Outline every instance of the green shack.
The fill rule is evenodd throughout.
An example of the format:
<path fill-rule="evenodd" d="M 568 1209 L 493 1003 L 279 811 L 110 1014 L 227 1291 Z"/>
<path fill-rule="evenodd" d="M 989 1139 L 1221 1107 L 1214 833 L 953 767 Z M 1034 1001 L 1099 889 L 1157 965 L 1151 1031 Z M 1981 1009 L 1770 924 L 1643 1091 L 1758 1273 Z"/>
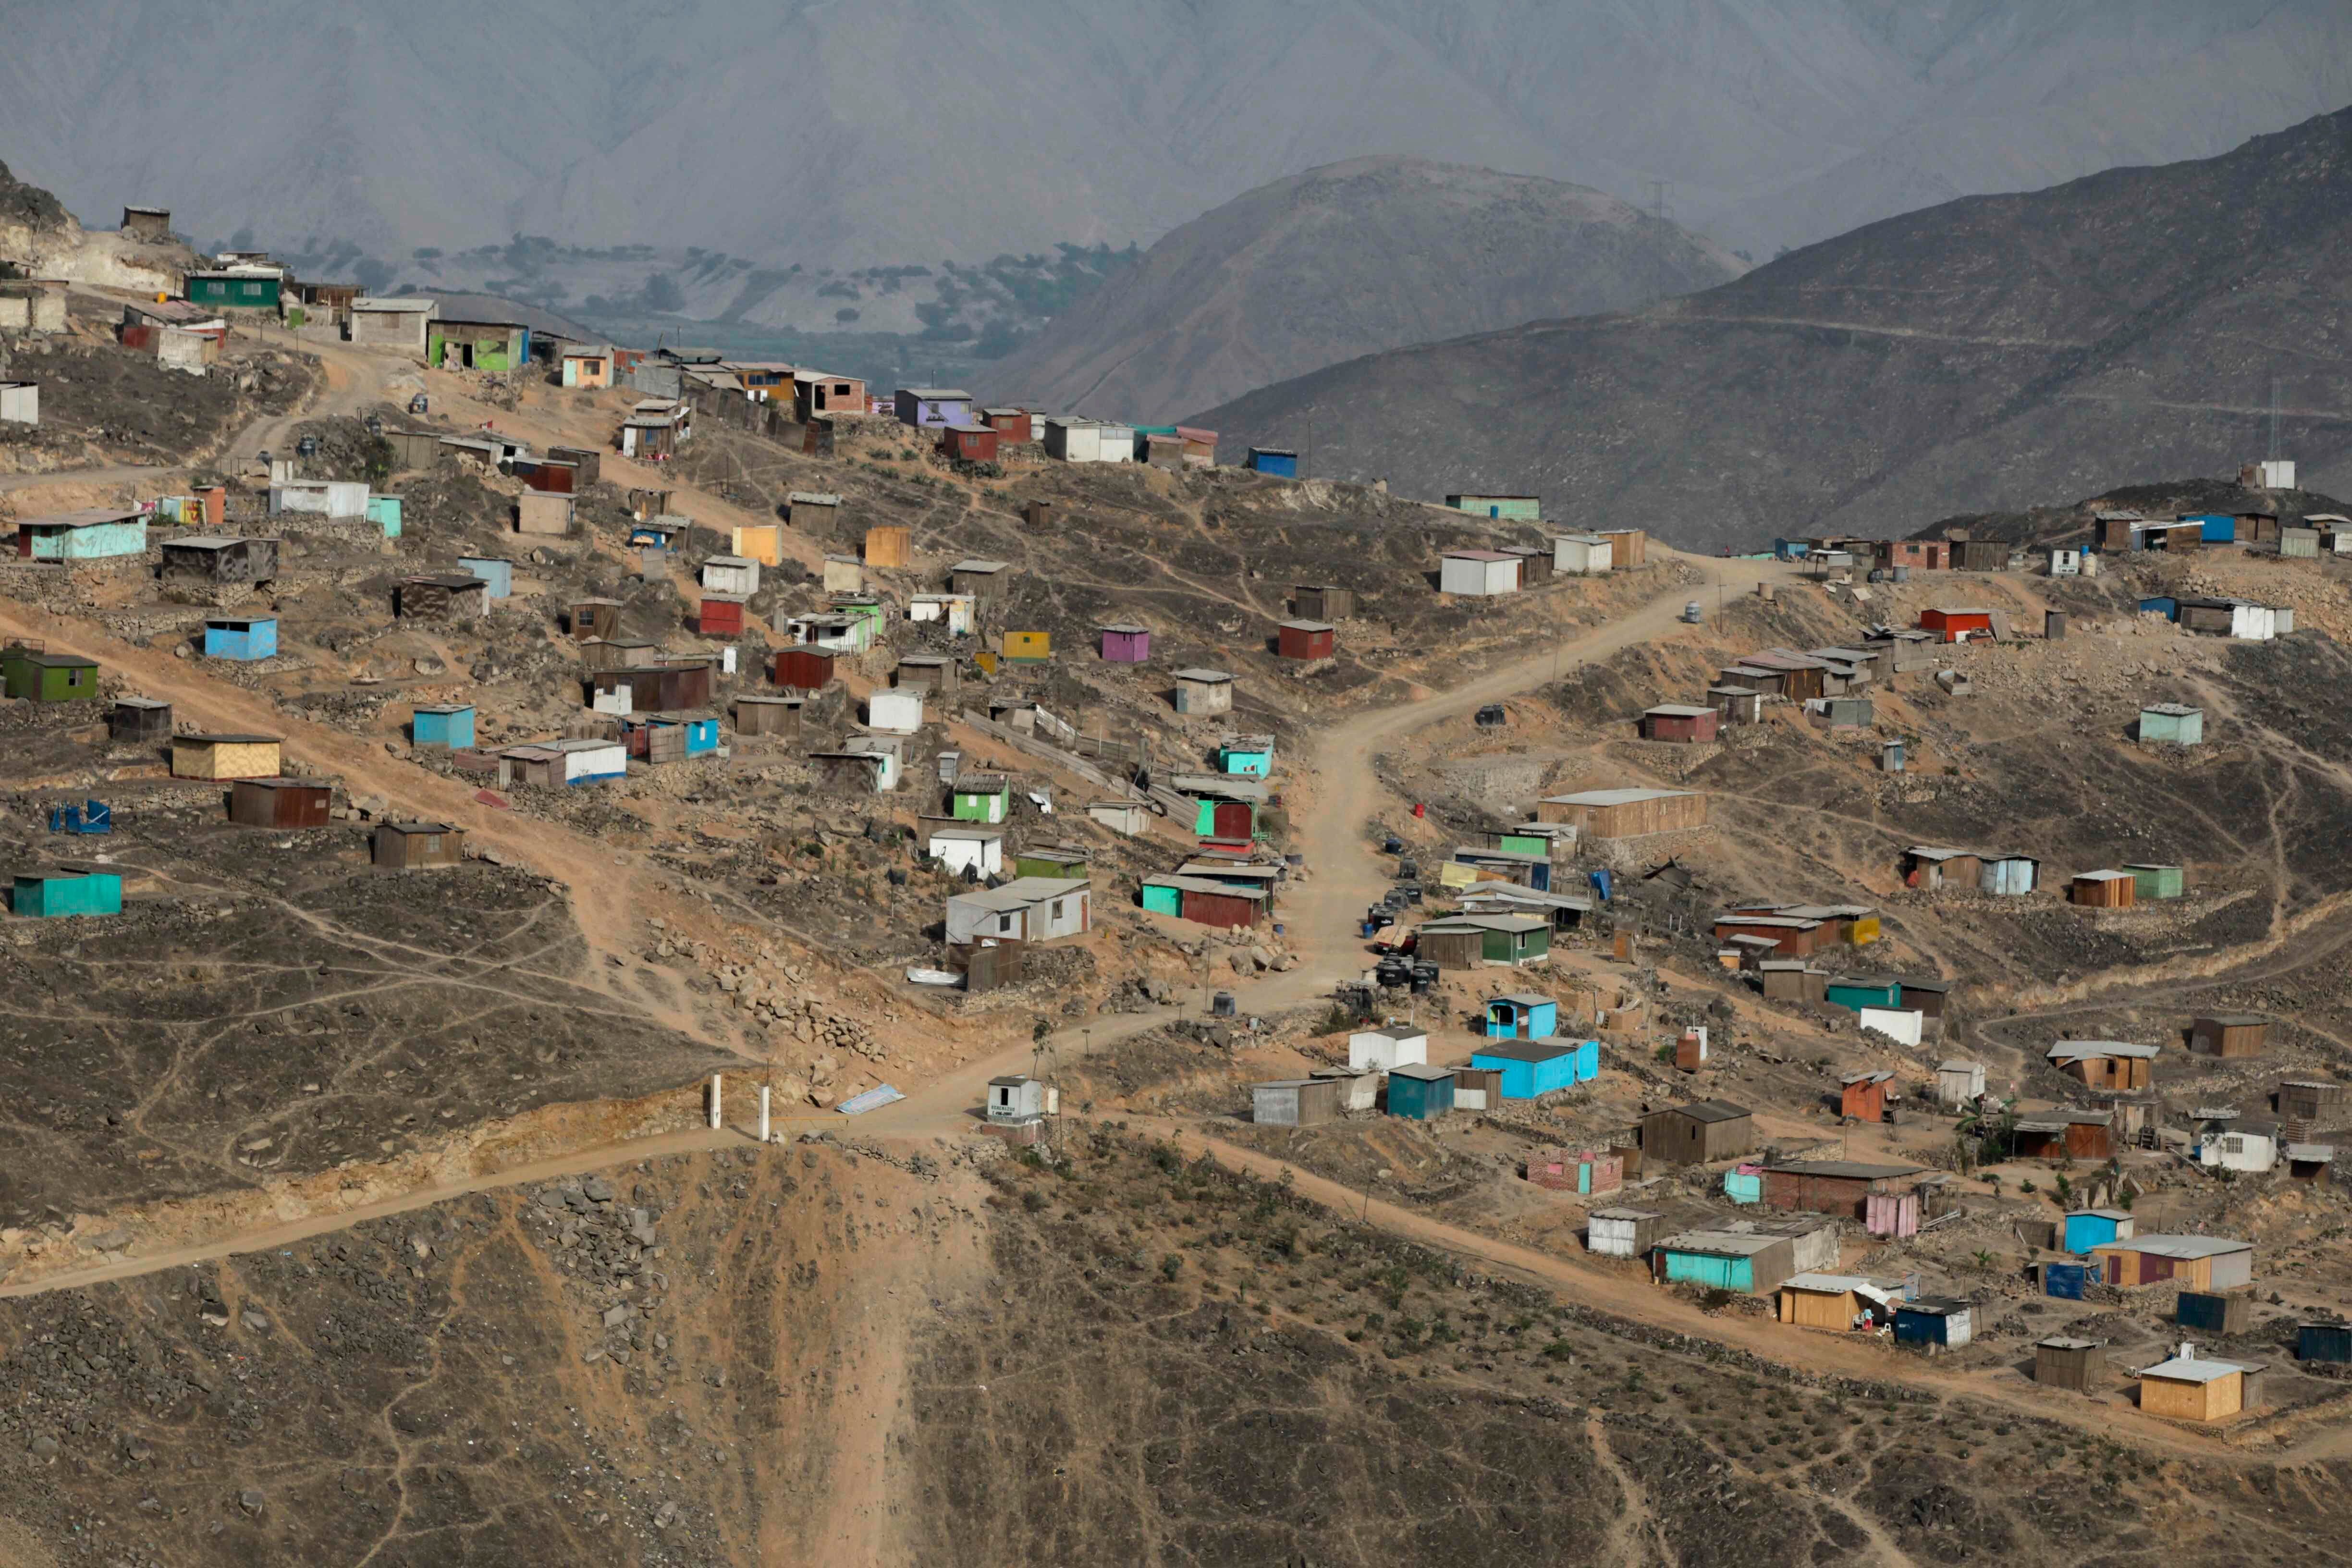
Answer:
<path fill-rule="evenodd" d="M 0 652 L 0 678 L 4 678 L 5 695 L 11 699 L 48 701 L 96 699 L 99 695 L 99 667 L 95 661 L 76 656 L 54 655 L 20 646 L 13 646 Z"/>
<path fill-rule="evenodd" d="M 1055 879 L 1088 879 L 1092 875 L 1087 853 L 1073 847 L 1060 846 L 1021 851 L 1015 857 L 1015 875 L 1020 878 L 1035 877 Z"/>
<path fill-rule="evenodd" d="M 1387 1112 L 1391 1116 L 1420 1120 L 1434 1120 L 1454 1110 L 1455 1078 L 1452 1068 L 1423 1064 L 1401 1064 L 1390 1068 L 1387 1080 Z"/>
<path fill-rule="evenodd" d="M 1256 835 L 1258 812 L 1270 802 L 1273 792 L 1263 783 L 1242 776 L 1184 773 L 1173 775 L 1167 781 L 1169 789 L 1195 802 L 1195 817 L 1191 828 L 1196 837 L 1239 843 L 1248 841 Z"/>
<path fill-rule="evenodd" d="M 2203 714 L 2201 709 L 2179 703 L 2158 703 L 2143 706 L 2140 712 L 2137 740 L 2143 744 L 2164 743 L 2196 745 L 2202 742 Z"/>
<path fill-rule="evenodd" d="M 1426 922 L 1414 931 L 1415 954 L 1449 970 L 1464 970 L 1492 964 L 1519 966 L 1549 959 L 1551 927 L 1545 919 L 1523 916 L 1461 915 Z"/>
<path fill-rule="evenodd" d="M 16 915 L 31 918 L 116 915 L 121 910 L 121 879 L 118 873 L 77 867 L 61 867 L 39 871 L 16 873 L 13 879 L 12 908 Z"/>
<path fill-rule="evenodd" d="M 520 322 L 478 321 L 435 318 L 427 323 L 426 358 L 431 366 L 500 373 L 521 367 L 530 362 L 530 329 Z"/>
<path fill-rule="evenodd" d="M 2184 896 L 2183 867 L 2148 863 L 2126 863 L 2122 868 L 2132 877 L 2135 887 L 2135 898 L 2138 900 L 2177 900 Z"/>
<path fill-rule="evenodd" d="M 1902 984 L 1898 977 L 1881 975 L 1844 975 L 1831 977 L 1825 987 L 1825 1000 L 1831 1005 L 1859 1013 L 1864 1008 L 1895 1008 L 1901 1005 Z"/>
<path fill-rule="evenodd" d="M 950 816 L 955 820 L 995 824 L 1003 823 L 1006 818 L 1009 801 L 1009 781 L 1003 773 L 973 773 L 960 776 L 950 786 Z"/>
<path fill-rule="evenodd" d="M 275 268 L 237 268 L 187 273 L 184 294 L 189 303 L 218 310 L 278 310 L 280 306 L 282 277 Z"/>
<path fill-rule="evenodd" d="M 403 498 L 397 495 L 372 494 L 367 498 L 365 516 L 368 521 L 379 527 L 385 540 L 401 537 L 403 527 Z"/>
<path fill-rule="evenodd" d="M 1445 504 L 1452 509 L 1495 520 L 1535 523 L 1541 522 L 1540 497 L 1528 495 L 1496 495 L 1454 494 L 1445 497 Z"/>

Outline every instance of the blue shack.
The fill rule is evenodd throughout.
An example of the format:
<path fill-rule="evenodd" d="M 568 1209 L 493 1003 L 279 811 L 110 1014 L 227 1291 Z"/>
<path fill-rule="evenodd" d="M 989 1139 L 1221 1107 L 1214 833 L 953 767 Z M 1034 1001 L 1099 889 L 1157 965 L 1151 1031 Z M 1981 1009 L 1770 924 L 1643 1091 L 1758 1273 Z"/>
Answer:
<path fill-rule="evenodd" d="M 121 879 L 118 873 L 69 867 L 14 875 L 12 906 L 16 915 L 31 918 L 117 915 L 121 911 Z"/>
<path fill-rule="evenodd" d="M 484 596 L 492 600 L 511 597 L 513 567 L 511 561 L 497 557 L 462 555 L 457 558 L 458 568 L 488 583 Z"/>
<path fill-rule="evenodd" d="M 1743 1205 L 1760 1202 L 1762 1195 L 1762 1173 L 1760 1166 L 1743 1164 L 1725 1172 L 1723 1181 L 1723 1193 L 1729 1202 Z"/>
<path fill-rule="evenodd" d="M 2134 1237 L 2134 1221 L 2126 1211 L 2107 1208 L 2068 1213 L 2063 1218 L 2063 1250 L 2072 1255 L 2087 1257 L 2098 1247 Z"/>
<path fill-rule="evenodd" d="M 1811 551 L 1809 540 L 1779 538 L 1773 542 L 1773 556 L 1783 561 L 1800 561 L 1807 558 Z"/>
<path fill-rule="evenodd" d="M 1553 998 L 1534 994 L 1512 994 L 1486 999 L 1485 1032 L 1487 1037 L 1500 1039 L 1533 1039 L 1556 1034 L 1557 1003 Z"/>
<path fill-rule="evenodd" d="M 1219 757 L 1221 768 L 1224 774 L 1263 778 L 1270 775 L 1274 752 L 1274 737 L 1263 735 L 1229 735 L 1221 740 Z"/>
<path fill-rule="evenodd" d="M 719 742 L 719 721 L 716 717 L 698 716 L 675 721 L 656 719 L 656 726 L 676 721 L 683 730 L 685 753 L 688 758 L 716 754 Z"/>
<path fill-rule="evenodd" d="M 2161 614 L 2168 620 L 2178 621 L 2179 616 L 2179 602 L 2177 597 L 2168 595 L 2154 595 L 2141 598 L 2138 603 L 2138 612 L 2142 614 Z"/>
<path fill-rule="evenodd" d="M 1501 1077 L 1501 1097 L 1505 1100 L 1532 1100 L 1551 1092 L 1570 1088 L 1577 1082 L 1580 1043 L 1555 1038 L 1482 1047 L 1474 1051 L 1470 1064 L 1475 1068 L 1499 1070 Z"/>
<path fill-rule="evenodd" d="M 2086 1285 L 2101 1283 L 2102 1270 L 2099 1264 L 2095 1261 L 2086 1264 L 2045 1263 L 2040 1266 L 2043 1293 L 2053 1298 L 2083 1300 Z"/>
<path fill-rule="evenodd" d="M 378 526 L 386 540 L 401 537 L 403 525 L 403 499 L 396 495 L 372 494 L 367 498 L 365 516 L 368 521 Z"/>
<path fill-rule="evenodd" d="M 2201 542 L 2208 543 L 2229 543 L 2236 540 L 2236 518 L 2231 514 L 2205 513 L 2201 514 L 2183 514 L 2179 521 L 2186 522 L 2193 521 L 2201 524 Z"/>
<path fill-rule="evenodd" d="M 476 744 L 475 708 L 465 704 L 420 705 L 412 711 L 411 741 L 414 745 L 470 749 Z"/>
<path fill-rule="evenodd" d="M 1972 1337 L 1972 1313 L 1969 1302 L 1934 1297 L 1897 1302 L 1893 1334 L 1897 1343 L 1931 1347 L 1954 1348 L 1968 1343 Z"/>
<path fill-rule="evenodd" d="M 1455 1079 L 1451 1068 L 1423 1064 L 1402 1064 L 1390 1068 L 1387 1080 L 1387 1112 L 1392 1116 L 1428 1121 L 1434 1120 L 1454 1110 Z"/>
<path fill-rule="evenodd" d="M 1294 449 L 1249 447 L 1246 467 L 1255 472 L 1278 477 L 1296 479 L 1298 474 L 1297 454 Z"/>
<path fill-rule="evenodd" d="M 226 616 L 206 617 L 203 649 L 206 658 L 253 662 L 273 657 L 278 652 L 277 618 Z"/>
<path fill-rule="evenodd" d="M 2352 1362 L 2352 1324 L 2334 1323 L 2307 1323 L 2298 1326 L 2297 1356 L 2300 1361 L 2342 1363 Z"/>

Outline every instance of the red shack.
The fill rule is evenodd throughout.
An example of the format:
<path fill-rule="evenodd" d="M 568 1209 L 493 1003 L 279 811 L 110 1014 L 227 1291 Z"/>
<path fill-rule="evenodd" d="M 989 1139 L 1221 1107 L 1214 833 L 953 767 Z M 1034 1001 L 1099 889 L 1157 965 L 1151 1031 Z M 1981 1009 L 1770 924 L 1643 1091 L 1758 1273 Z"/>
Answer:
<path fill-rule="evenodd" d="M 1025 442 L 1031 438 L 1032 419 L 1028 411 L 1020 407 L 992 406 L 983 410 L 982 419 L 995 433 L 1000 448 L 1003 444 Z"/>
<path fill-rule="evenodd" d="M 1290 659 L 1310 660 L 1335 657 L 1335 628 L 1330 624 L 1302 620 L 1290 620 L 1280 623 L 1277 629 L 1277 650 L 1280 657 Z"/>
<path fill-rule="evenodd" d="M 791 689 L 817 690 L 828 686 L 835 678 L 835 655 L 832 652 L 807 647 L 796 647 L 779 650 L 774 660 L 772 679 L 775 685 Z"/>
<path fill-rule="evenodd" d="M 1645 710 L 1640 719 L 1640 733 L 1649 741 L 1690 743 L 1708 743 L 1717 741 L 1720 714 L 1716 708 L 1666 703 Z"/>
<path fill-rule="evenodd" d="M 744 629 L 744 601 L 739 596 L 708 595 L 700 602 L 697 621 L 698 634 L 707 637 L 736 637 Z"/>
<path fill-rule="evenodd" d="M 940 434 L 940 451 L 951 461 L 991 462 L 997 460 L 999 449 L 999 437 L 997 429 L 986 425 L 960 424 L 944 426 Z"/>
<path fill-rule="evenodd" d="M 1888 1071 L 1870 1071 L 1843 1075 L 1839 1100 L 1840 1115 L 1867 1122 L 1880 1122 L 1885 1119 L 1885 1093 L 1894 1074 Z"/>
<path fill-rule="evenodd" d="M 1937 634 L 1943 642 L 1957 643 L 1971 637 L 1989 637 L 1992 636 L 1992 611 L 1985 608 L 1968 607 L 1964 608 L 1931 608 L 1920 612 L 1919 629 Z"/>

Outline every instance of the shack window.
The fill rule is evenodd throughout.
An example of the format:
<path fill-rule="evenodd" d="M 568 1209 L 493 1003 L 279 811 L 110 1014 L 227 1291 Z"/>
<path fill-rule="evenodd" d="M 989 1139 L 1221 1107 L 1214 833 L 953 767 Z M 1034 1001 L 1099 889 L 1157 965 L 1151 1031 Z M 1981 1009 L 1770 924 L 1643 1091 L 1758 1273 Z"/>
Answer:
<path fill-rule="evenodd" d="M 2221 1151 L 2226 1153 L 2242 1153 L 2244 1148 L 2244 1139 L 2241 1136 L 2224 1136 L 2221 1141 Z"/>
<path fill-rule="evenodd" d="M 441 852 L 441 836 L 437 834 L 425 836 L 425 849 L 427 854 L 437 854 Z"/>
<path fill-rule="evenodd" d="M 248 298 L 259 298 L 263 292 L 262 286 L 257 282 L 249 282 L 240 285 L 240 291 L 243 296 Z"/>
<path fill-rule="evenodd" d="M 1053 920 L 1058 921 L 1064 917 L 1064 900 L 1058 899 L 1052 901 L 1050 913 Z"/>
<path fill-rule="evenodd" d="M 999 933 L 1010 933 L 1013 929 L 1013 917 L 1009 914 L 1000 915 L 999 921 Z"/>

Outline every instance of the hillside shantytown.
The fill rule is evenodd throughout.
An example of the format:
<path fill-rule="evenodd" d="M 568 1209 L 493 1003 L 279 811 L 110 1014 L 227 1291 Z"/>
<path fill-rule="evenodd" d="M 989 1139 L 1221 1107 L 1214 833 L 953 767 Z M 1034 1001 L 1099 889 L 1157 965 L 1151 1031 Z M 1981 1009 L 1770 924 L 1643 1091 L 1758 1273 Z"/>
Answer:
<path fill-rule="evenodd" d="M 1404 1562 L 1347 1538 L 1390 1533 L 1419 1561 L 1777 1562 L 2319 1555 L 2342 1536 L 2352 1420 L 2351 1002 L 2342 952 L 2352 794 L 2352 510 L 2250 421 L 2242 460 L 1872 535 L 1796 526 L 1702 554 L 1672 515 L 1558 502 L 1467 458 L 1442 502 L 1332 474 L 1279 430 L 1150 424 L 666 342 L 632 346 L 183 244 L 165 208 L 129 207 L 113 231 L 65 226 L 0 289 L 0 601 L 6 1123 L 0 1245 L 0 1558 L 33 1563 Z"/>

